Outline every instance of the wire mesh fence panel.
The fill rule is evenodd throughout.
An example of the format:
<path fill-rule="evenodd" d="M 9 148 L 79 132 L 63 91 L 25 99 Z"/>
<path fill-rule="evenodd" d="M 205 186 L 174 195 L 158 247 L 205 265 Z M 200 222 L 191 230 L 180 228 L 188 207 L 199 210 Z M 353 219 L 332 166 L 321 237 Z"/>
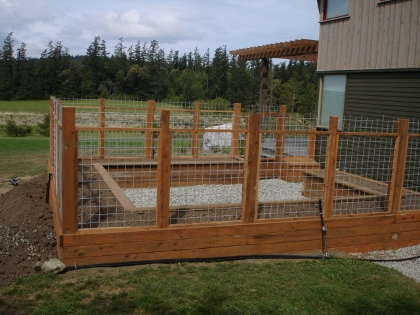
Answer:
<path fill-rule="evenodd" d="M 272 107 L 268 109 L 266 115 L 262 117 L 261 125 L 262 131 L 260 179 L 258 199 L 259 205 L 259 211 L 258 218 L 265 219 L 309 216 L 313 216 L 319 213 L 318 201 L 309 199 L 317 197 L 321 198 L 321 194 L 312 191 L 316 186 L 310 184 L 304 185 L 307 171 L 318 170 L 320 166 L 315 155 L 316 134 L 314 129 L 310 128 L 315 124 L 314 118 L 296 117 L 290 117 L 285 114 L 284 109 Z"/>
<path fill-rule="evenodd" d="M 402 196 L 401 205 L 401 210 L 420 210 L 420 164 L 419 160 L 420 152 L 420 137 L 415 137 L 413 136 L 409 138 L 407 155 L 405 171 L 404 188 Z M 409 128 L 409 134 L 420 134 L 420 121 L 410 121 Z"/>
<path fill-rule="evenodd" d="M 394 121 L 385 119 L 371 120 L 366 118 L 354 117 L 349 117 L 344 119 L 342 124 L 345 131 L 356 131 L 361 135 L 340 135 L 339 142 L 337 160 L 337 171 L 335 175 L 335 193 L 336 197 L 346 197 L 335 200 L 333 214 L 357 214 L 387 211 L 387 202 L 389 198 L 389 187 L 393 168 L 394 136 L 381 136 L 381 133 L 392 133 L 395 131 Z M 368 136 L 363 135 L 364 132 L 374 133 Z"/>

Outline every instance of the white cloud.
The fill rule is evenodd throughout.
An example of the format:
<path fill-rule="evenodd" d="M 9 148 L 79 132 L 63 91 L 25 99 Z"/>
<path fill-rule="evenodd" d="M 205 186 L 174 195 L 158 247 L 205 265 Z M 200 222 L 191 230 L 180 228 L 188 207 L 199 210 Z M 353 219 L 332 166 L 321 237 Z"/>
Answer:
<path fill-rule="evenodd" d="M 0 41 L 13 31 L 13 37 L 17 46 L 23 41 L 27 44 L 28 55 L 39 56 L 47 46 L 49 41 L 62 41 L 64 46 L 69 48 L 71 54 L 84 54 L 96 35 L 105 40 L 110 53 L 120 37 L 124 38 L 125 44 L 129 46 L 139 40 L 143 43 L 156 39 L 161 47 L 167 52 L 172 49 L 187 53 L 198 47 L 202 53 L 209 48 L 212 52 L 217 48 L 227 44 L 228 50 L 304 38 L 318 38 L 317 9 L 315 0 L 278 1 L 272 0 L 247 1 L 239 0 L 160 0 L 159 2 L 142 0 L 122 0 L 118 1 L 102 0 L 34 0 L 30 1 L 20 0 L 0 0 Z"/>

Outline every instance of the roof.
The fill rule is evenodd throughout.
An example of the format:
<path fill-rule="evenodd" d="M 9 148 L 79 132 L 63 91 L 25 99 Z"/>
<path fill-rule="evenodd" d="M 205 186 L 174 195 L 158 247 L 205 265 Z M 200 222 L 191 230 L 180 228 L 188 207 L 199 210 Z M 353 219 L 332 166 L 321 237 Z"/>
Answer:
<path fill-rule="evenodd" d="M 247 48 L 230 51 L 230 54 L 238 55 L 240 61 L 256 60 L 264 58 L 276 58 L 296 60 L 312 61 L 316 62 L 318 53 L 318 41 L 316 40 L 303 39 L 292 41 L 266 45 Z"/>

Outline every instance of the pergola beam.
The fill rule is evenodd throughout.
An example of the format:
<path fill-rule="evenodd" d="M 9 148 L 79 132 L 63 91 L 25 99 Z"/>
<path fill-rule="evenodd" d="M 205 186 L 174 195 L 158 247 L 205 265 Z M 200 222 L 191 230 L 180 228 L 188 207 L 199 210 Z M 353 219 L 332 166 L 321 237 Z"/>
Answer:
<path fill-rule="evenodd" d="M 301 39 L 301 40 L 271 44 L 230 51 L 230 54 L 234 55 L 238 55 L 238 58 L 240 61 L 257 60 L 265 58 L 276 58 L 296 60 L 300 60 L 316 62 L 318 53 L 318 41 L 316 40 Z"/>

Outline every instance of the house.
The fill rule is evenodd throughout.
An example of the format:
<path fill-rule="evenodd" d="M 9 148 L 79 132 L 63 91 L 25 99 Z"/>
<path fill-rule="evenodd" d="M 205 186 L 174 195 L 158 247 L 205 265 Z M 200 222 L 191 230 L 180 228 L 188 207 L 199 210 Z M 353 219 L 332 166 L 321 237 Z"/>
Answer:
<path fill-rule="evenodd" d="M 317 70 L 320 75 L 318 110 L 318 126 L 324 126 L 328 125 L 329 116 L 337 116 L 341 118 L 352 115 L 374 118 L 406 118 L 420 120 L 420 0 L 318 0 L 320 16 L 320 27 L 317 64 Z"/>

